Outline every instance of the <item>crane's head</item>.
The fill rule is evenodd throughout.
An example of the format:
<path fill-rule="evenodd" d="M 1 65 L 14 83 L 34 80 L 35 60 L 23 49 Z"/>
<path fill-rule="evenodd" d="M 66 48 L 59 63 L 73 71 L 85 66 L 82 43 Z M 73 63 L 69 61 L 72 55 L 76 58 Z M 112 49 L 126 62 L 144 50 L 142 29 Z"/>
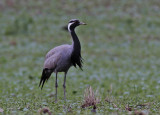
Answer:
<path fill-rule="evenodd" d="M 81 22 L 77 19 L 72 19 L 69 21 L 68 28 L 68 29 L 70 32 L 75 29 L 75 27 L 79 26 L 80 25 L 87 25 L 85 23 Z"/>

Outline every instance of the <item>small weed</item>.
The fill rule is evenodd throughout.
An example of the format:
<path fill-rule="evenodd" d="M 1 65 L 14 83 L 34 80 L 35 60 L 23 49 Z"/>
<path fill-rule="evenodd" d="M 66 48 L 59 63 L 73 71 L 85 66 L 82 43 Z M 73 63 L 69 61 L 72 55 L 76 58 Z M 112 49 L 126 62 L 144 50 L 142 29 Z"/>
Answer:
<path fill-rule="evenodd" d="M 96 103 L 97 105 L 100 101 L 100 98 L 98 96 L 98 90 L 96 90 L 95 94 L 94 91 L 93 91 L 91 86 L 85 90 L 84 95 L 84 101 L 82 106 L 81 107 L 83 108 L 91 106 L 95 106 L 93 107 L 96 108 Z"/>

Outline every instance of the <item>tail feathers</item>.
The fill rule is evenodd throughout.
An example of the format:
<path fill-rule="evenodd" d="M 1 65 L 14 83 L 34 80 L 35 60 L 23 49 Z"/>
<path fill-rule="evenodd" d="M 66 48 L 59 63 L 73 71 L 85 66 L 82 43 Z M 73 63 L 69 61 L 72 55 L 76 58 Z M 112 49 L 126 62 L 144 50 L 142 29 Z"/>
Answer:
<path fill-rule="evenodd" d="M 41 86 L 41 90 L 43 88 L 45 81 L 47 81 L 50 77 L 53 71 L 49 69 L 46 68 L 44 69 L 43 70 L 41 78 L 39 85 L 40 88 Z"/>

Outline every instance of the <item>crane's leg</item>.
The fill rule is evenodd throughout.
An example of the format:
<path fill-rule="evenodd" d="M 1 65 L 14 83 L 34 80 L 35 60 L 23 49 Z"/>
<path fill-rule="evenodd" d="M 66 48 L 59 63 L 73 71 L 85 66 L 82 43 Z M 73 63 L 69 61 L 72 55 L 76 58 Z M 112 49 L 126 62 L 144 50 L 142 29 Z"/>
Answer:
<path fill-rule="evenodd" d="M 56 73 L 56 77 L 55 86 L 56 90 L 55 99 L 55 104 L 57 101 L 57 90 L 58 86 L 57 79 L 57 71 Z"/>
<path fill-rule="evenodd" d="M 63 90 L 64 88 L 64 99 L 66 102 L 66 87 L 65 82 L 66 84 L 66 78 L 67 72 L 65 72 L 64 77 Z"/>

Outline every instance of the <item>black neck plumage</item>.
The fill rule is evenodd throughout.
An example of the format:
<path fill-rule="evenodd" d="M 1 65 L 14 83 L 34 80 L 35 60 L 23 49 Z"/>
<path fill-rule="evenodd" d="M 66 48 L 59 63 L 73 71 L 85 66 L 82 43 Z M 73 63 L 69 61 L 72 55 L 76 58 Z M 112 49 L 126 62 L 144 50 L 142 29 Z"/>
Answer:
<path fill-rule="evenodd" d="M 79 40 L 74 30 L 74 29 L 70 31 L 73 41 L 72 46 L 73 44 L 73 49 L 71 57 L 71 61 L 74 67 L 76 67 L 77 64 L 82 71 L 82 65 L 83 61 L 82 63 L 81 50 L 81 45 Z"/>

